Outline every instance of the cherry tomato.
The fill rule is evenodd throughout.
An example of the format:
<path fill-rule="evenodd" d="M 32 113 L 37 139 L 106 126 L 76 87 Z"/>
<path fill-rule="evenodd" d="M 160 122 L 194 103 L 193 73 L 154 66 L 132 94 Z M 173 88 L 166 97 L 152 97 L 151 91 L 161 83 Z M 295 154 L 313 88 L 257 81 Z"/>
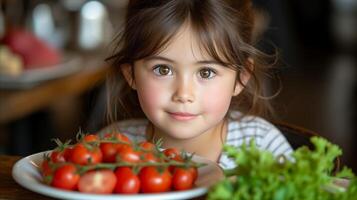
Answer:
<path fill-rule="evenodd" d="M 91 171 L 87 172 L 83 175 L 80 178 L 78 184 L 78 190 L 81 192 L 87 193 L 104 194 L 108 194 L 112 193 L 115 187 L 117 180 L 115 175 L 114 172 L 108 169 L 101 169 L 103 170 Z"/>
<path fill-rule="evenodd" d="M 71 141 L 65 141 L 67 142 L 63 143 L 58 139 L 53 140 L 57 143 L 58 147 L 54 149 L 51 153 L 50 158 L 51 156 L 51 161 L 55 163 L 64 162 L 70 161 L 69 160 L 69 159 L 71 152 L 71 146 L 68 146 L 70 142 Z"/>
<path fill-rule="evenodd" d="M 147 141 L 143 141 L 139 143 L 139 146 L 141 150 L 141 158 L 143 162 L 159 162 L 160 160 L 155 154 L 156 150 L 156 146 L 152 143 Z"/>
<path fill-rule="evenodd" d="M 52 174 L 52 170 L 50 166 L 49 161 L 48 159 L 44 159 L 41 165 L 41 171 L 43 176 L 47 176 Z"/>
<path fill-rule="evenodd" d="M 168 148 L 163 151 L 163 152 L 167 158 L 168 157 L 170 159 L 177 161 L 183 161 L 183 159 L 180 154 L 180 153 L 177 149 L 173 148 Z"/>
<path fill-rule="evenodd" d="M 77 175 L 77 170 L 75 166 L 72 164 L 64 164 L 56 169 L 54 173 L 51 185 L 58 188 L 69 190 L 75 190 L 77 187 L 78 182 L 80 177 L 78 173 Z"/>
<path fill-rule="evenodd" d="M 103 154 L 103 161 L 106 162 L 115 162 L 116 160 L 116 156 L 119 150 L 126 144 L 117 143 L 106 142 L 104 142 L 100 144 L 100 148 Z M 129 144 L 131 143 L 130 139 L 126 136 L 122 134 L 113 132 L 114 133 L 109 133 L 105 134 L 104 138 L 107 139 L 113 139 L 115 141 L 121 142 L 125 142 Z"/>
<path fill-rule="evenodd" d="M 150 193 L 165 192 L 170 190 L 172 179 L 171 175 L 167 168 L 164 168 L 162 172 L 161 172 L 155 167 L 150 166 L 148 167 L 143 167 L 139 173 L 139 177 L 141 184 L 141 192 L 146 193 Z"/>
<path fill-rule="evenodd" d="M 193 181 L 194 183 L 197 179 L 198 175 L 198 171 L 196 167 L 191 167 L 187 169 L 189 170 L 187 171 L 191 171 L 189 172 L 191 173 L 193 177 Z"/>
<path fill-rule="evenodd" d="M 103 155 L 103 162 L 115 162 L 116 160 L 116 156 L 118 151 L 120 147 L 120 145 L 119 144 L 111 143 L 101 143 L 100 146 L 101 151 Z"/>
<path fill-rule="evenodd" d="M 71 153 L 71 158 L 70 160 L 74 163 L 82 165 L 92 164 L 96 164 L 101 162 L 102 160 L 102 154 L 98 146 L 90 146 L 91 149 L 87 148 L 84 144 L 80 143 L 79 143 L 77 144 L 76 144 Z"/>
<path fill-rule="evenodd" d="M 183 162 L 183 158 L 181 157 L 180 153 L 177 149 L 173 148 L 168 148 L 163 151 L 163 152 L 168 159 L 170 160 L 174 160 L 178 162 Z M 175 166 L 169 166 L 169 170 L 173 175 L 175 167 Z"/>
<path fill-rule="evenodd" d="M 152 152 L 142 152 L 140 158 L 141 156 L 141 160 L 144 162 L 158 162 L 161 160 Z"/>
<path fill-rule="evenodd" d="M 132 163 L 136 163 L 140 162 L 141 158 L 140 157 L 141 152 L 139 151 L 134 150 L 134 148 L 132 146 L 128 145 L 123 145 L 118 151 L 117 157 L 117 161 L 122 161 Z"/>
<path fill-rule="evenodd" d="M 73 148 L 74 147 L 67 147 L 66 149 L 65 147 L 64 153 L 64 157 L 66 161 L 70 161 Z"/>
<path fill-rule="evenodd" d="M 193 182 L 195 182 L 197 179 L 198 175 L 198 171 L 196 167 L 190 167 L 185 169 L 191 173 L 193 178 Z M 169 166 L 169 170 L 171 174 L 175 174 L 174 173 L 177 167 L 178 168 L 180 167 L 173 166 Z"/>
<path fill-rule="evenodd" d="M 42 173 L 44 183 L 45 183 L 49 185 L 50 185 L 53 179 L 52 172 L 53 174 L 53 171 L 49 163 L 50 161 L 47 159 L 45 159 L 41 164 L 41 175 Z"/>
<path fill-rule="evenodd" d="M 117 183 L 114 190 L 116 193 L 129 194 L 135 194 L 139 192 L 140 188 L 140 181 L 137 175 L 133 173 L 132 169 L 128 167 L 119 167 L 115 170 L 115 174 L 117 179 Z"/>
<path fill-rule="evenodd" d="M 172 186 L 174 190 L 186 190 L 192 188 L 194 182 L 194 178 L 192 172 L 187 169 L 178 167 L 176 167 L 174 172 L 173 175 L 172 182 Z"/>
<path fill-rule="evenodd" d="M 64 162 L 66 162 L 65 153 L 67 151 L 63 150 L 64 151 L 58 150 L 53 150 L 51 153 L 50 158 L 51 156 L 51 161 L 55 163 Z"/>
<path fill-rule="evenodd" d="M 129 138 L 125 135 L 117 132 L 113 132 L 105 134 L 104 138 L 108 139 L 109 138 L 114 138 L 118 141 L 124 142 L 130 144 L 131 142 Z"/>
<path fill-rule="evenodd" d="M 130 139 L 125 135 L 120 133 L 115 133 L 115 137 L 120 141 L 125 142 L 129 144 L 131 143 Z"/>
<path fill-rule="evenodd" d="M 141 150 L 147 151 L 151 151 L 155 150 L 155 145 L 152 143 L 147 141 L 143 141 L 139 143 L 139 146 L 143 149 Z"/>
<path fill-rule="evenodd" d="M 85 135 L 83 139 L 84 141 L 89 143 L 90 142 L 94 142 L 99 141 L 99 136 L 94 134 L 87 134 L 89 135 Z"/>

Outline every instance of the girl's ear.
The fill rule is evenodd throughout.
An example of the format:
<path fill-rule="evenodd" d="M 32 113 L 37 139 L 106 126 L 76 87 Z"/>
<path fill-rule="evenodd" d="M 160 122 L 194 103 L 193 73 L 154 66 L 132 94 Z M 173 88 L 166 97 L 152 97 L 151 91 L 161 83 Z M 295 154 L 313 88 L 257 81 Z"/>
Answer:
<path fill-rule="evenodd" d="M 122 73 L 127 82 L 130 86 L 132 89 L 136 90 L 136 86 L 134 77 L 133 76 L 133 70 L 132 72 L 133 66 L 129 64 L 122 64 L 121 67 Z"/>
<path fill-rule="evenodd" d="M 251 76 L 251 74 L 245 70 L 241 70 L 239 74 L 241 82 L 245 85 L 244 86 L 247 84 Z M 244 87 L 237 81 L 235 85 L 234 92 L 233 91 L 233 96 L 237 96 L 242 91 Z M 252 58 L 248 58 L 247 61 L 247 65 L 250 69 L 250 71 L 253 71 L 254 69 L 254 60 Z"/>

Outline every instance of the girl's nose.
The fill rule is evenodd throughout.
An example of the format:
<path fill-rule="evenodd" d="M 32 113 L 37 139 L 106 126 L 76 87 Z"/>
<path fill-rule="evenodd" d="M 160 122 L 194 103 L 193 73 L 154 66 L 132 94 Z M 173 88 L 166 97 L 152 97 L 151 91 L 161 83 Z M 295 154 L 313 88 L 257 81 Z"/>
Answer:
<path fill-rule="evenodd" d="M 187 80 L 181 80 L 176 83 L 177 84 L 175 88 L 176 88 L 174 93 L 172 99 L 174 102 L 185 103 L 191 103 L 195 101 L 194 89 L 194 85 L 193 81 Z"/>

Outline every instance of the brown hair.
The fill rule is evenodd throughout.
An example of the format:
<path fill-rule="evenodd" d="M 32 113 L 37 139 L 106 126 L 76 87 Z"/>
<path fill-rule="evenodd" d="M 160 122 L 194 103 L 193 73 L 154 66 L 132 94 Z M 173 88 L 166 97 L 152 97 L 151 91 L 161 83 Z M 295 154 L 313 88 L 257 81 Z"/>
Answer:
<path fill-rule="evenodd" d="M 254 15 L 251 0 L 144 0 L 130 0 L 127 11 L 124 28 L 116 38 L 117 42 L 112 55 L 106 59 L 110 60 L 113 71 L 110 75 L 107 82 L 108 90 L 107 115 L 110 122 L 116 121 L 121 118 L 132 118 L 145 117 L 140 107 L 136 91 L 132 90 L 124 78 L 120 68 L 122 64 L 130 63 L 132 67 L 135 61 L 158 53 L 166 47 L 182 25 L 187 21 L 198 38 L 202 50 L 207 52 L 216 60 L 226 66 L 232 68 L 238 72 L 237 81 L 244 86 L 244 90 L 236 97 L 232 98 L 231 108 L 239 110 L 245 114 L 262 115 L 270 108 L 266 100 L 261 81 L 261 77 L 271 65 L 265 62 L 267 55 L 261 52 L 254 47 L 252 35 L 254 22 Z M 242 71 L 249 73 L 251 77 L 248 83 L 244 85 L 239 75 Z M 254 67 L 249 63 L 248 58 L 254 60 Z"/>

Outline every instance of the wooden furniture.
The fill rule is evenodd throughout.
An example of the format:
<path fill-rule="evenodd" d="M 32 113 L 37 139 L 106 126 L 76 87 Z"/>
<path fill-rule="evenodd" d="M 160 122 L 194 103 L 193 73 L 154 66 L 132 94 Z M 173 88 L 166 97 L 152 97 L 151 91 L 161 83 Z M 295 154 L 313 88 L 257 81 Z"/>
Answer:
<path fill-rule="evenodd" d="M 283 133 L 283 134 L 291 145 L 293 149 L 296 149 L 304 145 L 309 147 L 309 149 L 313 147 L 310 141 L 310 138 L 314 136 L 319 136 L 319 134 L 315 132 L 299 126 L 283 122 L 276 121 L 272 123 Z M 335 161 L 335 169 L 333 170 L 336 174 L 340 169 L 341 162 L 339 156 Z"/>
<path fill-rule="evenodd" d="M 289 142 L 293 149 L 296 149 L 301 146 L 306 145 L 310 147 L 312 147 L 310 141 L 310 137 L 314 136 L 318 136 L 318 134 L 317 133 L 312 131 L 298 126 L 283 122 L 273 122 L 273 123 L 283 134 Z"/>
<path fill-rule="evenodd" d="M 41 200 L 46 200 L 51 199 L 51 198 L 32 192 L 22 187 L 16 183 L 12 177 L 12 166 L 22 157 L 14 156 L 0 155 L 0 178 L 1 176 L 0 183 L 0 199 L 9 199 L 30 200 L 34 200 L 32 199 Z"/>
<path fill-rule="evenodd" d="M 105 77 L 109 70 L 109 67 L 103 63 L 98 63 L 98 66 L 92 66 L 88 65 L 89 61 L 87 60 L 81 64 L 84 65 L 80 71 L 68 76 L 53 80 L 42 83 L 32 88 L 23 90 L 0 90 L 0 125 L 5 124 L 25 116 L 48 106 L 66 96 L 78 96 L 94 87 L 95 85 L 104 81 Z"/>
<path fill-rule="evenodd" d="M 81 59 L 75 66 L 78 70 L 68 75 L 59 77 L 55 79 L 44 81 L 33 87 L 24 89 L 0 89 L 0 145 L 5 147 L 6 154 L 19 155 L 27 155 L 34 151 L 40 151 L 48 148 L 48 141 L 54 137 L 60 137 L 54 135 L 52 119 L 43 114 L 52 109 L 52 113 L 63 114 L 62 120 L 68 115 L 73 111 L 75 115 L 76 110 L 71 111 L 71 108 L 76 109 L 75 105 L 67 104 L 73 102 L 79 102 L 81 96 L 87 92 L 104 83 L 106 76 L 110 70 L 109 65 L 103 61 L 104 55 L 81 55 Z M 56 118 L 57 122 L 64 123 L 57 125 L 64 129 L 58 133 L 67 133 L 66 130 L 67 121 L 60 121 Z M 70 120 L 76 119 L 74 115 Z M 55 108 L 58 110 L 53 110 Z"/>

